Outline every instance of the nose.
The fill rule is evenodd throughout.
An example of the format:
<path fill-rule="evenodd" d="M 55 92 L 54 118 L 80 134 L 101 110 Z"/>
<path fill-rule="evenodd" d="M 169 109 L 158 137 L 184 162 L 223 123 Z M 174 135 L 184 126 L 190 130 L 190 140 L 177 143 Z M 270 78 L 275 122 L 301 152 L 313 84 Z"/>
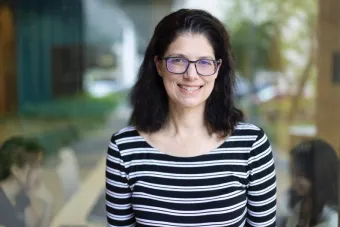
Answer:
<path fill-rule="evenodd" d="M 195 66 L 195 64 L 190 64 L 187 70 L 184 74 L 184 78 L 189 80 L 193 80 L 197 79 L 199 75 L 197 73 Z"/>

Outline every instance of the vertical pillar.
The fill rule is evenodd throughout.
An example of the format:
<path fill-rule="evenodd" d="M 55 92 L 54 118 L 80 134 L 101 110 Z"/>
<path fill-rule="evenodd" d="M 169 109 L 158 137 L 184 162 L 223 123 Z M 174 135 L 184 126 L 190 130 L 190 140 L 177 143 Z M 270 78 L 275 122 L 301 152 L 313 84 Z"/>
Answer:
<path fill-rule="evenodd" d="M 337 151 L 339 156 L 340 142 L 340 0 L 318 0 L 319 13 L 318 18 L 317 43 L 318 44 L 317 61 L 317 66 L 318 74 L 316 84 L 316 119 L 317 137 L 324 139 L 332 145 Z M 339 162 L 338 173 L 338 186 L 340 181 L 340 164 Z M 338 202 L 340 202 L 340 192 L 338 195 Z M 340 218 L 339 220 L 338 226 L 340 226 Z"/>
<path fill-rule="evenodd" d="M 16 82 L 15 45 L 13 13 L 11 8 L 8 4 L 0 5 L 0 116 L 6 115 L 10 112 L 15 110 L 17 100 L 16 99 Z"/>
<path fill-rule="evenodd" d="M 319 0 L 318 36 L 318 47 L 317 62 L 318 74 L 316 86 L 317 95 L 316 102 L 316 118 L 317 136 L 326 140 L 339 152 L 340 146 L 340 15 L 340 0 Z M 337 58 L 337 62 L 334 60 Z"/>

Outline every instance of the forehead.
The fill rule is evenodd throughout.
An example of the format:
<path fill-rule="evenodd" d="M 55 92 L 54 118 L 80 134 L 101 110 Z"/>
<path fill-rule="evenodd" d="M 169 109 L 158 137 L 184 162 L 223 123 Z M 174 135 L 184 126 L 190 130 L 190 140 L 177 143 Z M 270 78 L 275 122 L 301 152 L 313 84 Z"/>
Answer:
<path fill-rule="evenodd" d="M 208 56 L 213 58 L 214 56 L 214 51 L 212 46 L 209 41 L 204 35 L 200 34 L 193 34 L 187 33 L 177 37 L 169 46 L 165 54 L 165 56 L 174 55 L 182 55 L 188 58 L 208 57 Z"/>
<path fill-rule="evenodd" d="M 26 161 L 28 165 L 33 166 L 39 164 L 43 162 L 44 154 L 43 156 L 43 151 L 36 151 L 38 152 L 30 153 L 26 154 Z"/>

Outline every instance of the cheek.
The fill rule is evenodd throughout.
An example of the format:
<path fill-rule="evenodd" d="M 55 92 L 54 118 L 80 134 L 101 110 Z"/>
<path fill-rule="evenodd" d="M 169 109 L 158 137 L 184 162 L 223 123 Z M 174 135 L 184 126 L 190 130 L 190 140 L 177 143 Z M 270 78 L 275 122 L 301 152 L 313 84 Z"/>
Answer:
<path fill-rule="evenodd" d="M 207 99 L 211 94 L 214 88 L 214 82 L 212 82 L 207 84 L 206 85 L 204 89 L 204 97 L 205 95 Z"/>
<path fill-rule="evenodd" d="M 204 81 L 206 84 L 206 90 L 212 91 L 215 85 L 216 79 L 216 75 L 215 77 L 209 78 L 205 78 Z"/>
<path fill-rule="evenodd" d="M 163 77 L 164 78 L 170 75 L 169 74 L 169 73 L 165 65 L 161 64 L 159 65 L 158 65 L 157 69 L 159 76 Z"/>
<path fill-rule="evenodd" d="M 23 182 L 21 183 L 25 183 L 26 184 L 29 178 L 30 173 L 29 168 L 26 168 L 21 171 L 20 172 L 17 177 Z"/>
<path fill-rule="evenodd" d="M 215 84 L 216 80 L 216 78 L 213 78 L 213 79 L 206 81 L 206 82 L 208 86 L 213 88 Z"/>
<path fill-rule="evenodd" d="M 38 169 L 34 169 L 36 170 L 31 171 L 30 175 L 27 177 L 29 177 L 28 180 L 30 184 L 37 184 L 40 178 L 41 174 L 40 170 Z"/>
<path fill-rule="evenodd" d="M 170 75 L 165 74 L 163 77 L 163 82 L 165 89 L 169 92 L 171 89 L 176 88 L 178 80 L 178 76 Z"/>
<path fill-rule="evenodd" d="M 303 196 L 307 195 L 310 189 L 310 185 L 309 181 L 304 178 L 300 177 L 294 177 L 292 180 L 293 187 L 296 191 L 298 195 Z"/>

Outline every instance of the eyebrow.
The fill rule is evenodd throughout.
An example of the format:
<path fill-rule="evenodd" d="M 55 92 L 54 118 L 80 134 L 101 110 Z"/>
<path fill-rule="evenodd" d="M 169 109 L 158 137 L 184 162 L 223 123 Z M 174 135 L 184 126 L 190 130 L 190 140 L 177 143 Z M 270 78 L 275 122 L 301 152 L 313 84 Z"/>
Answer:
<path fill-rule="evenodd" d="M 173 57 L 182 57 L 188 59 L 188 57 L 182 54 L 172 53 L 166 56 Z M 201 56 L 197 59 L 209 59 L 214 60 L 215 58 L 211 56 L 205 55 L 207 56 Z"/>

